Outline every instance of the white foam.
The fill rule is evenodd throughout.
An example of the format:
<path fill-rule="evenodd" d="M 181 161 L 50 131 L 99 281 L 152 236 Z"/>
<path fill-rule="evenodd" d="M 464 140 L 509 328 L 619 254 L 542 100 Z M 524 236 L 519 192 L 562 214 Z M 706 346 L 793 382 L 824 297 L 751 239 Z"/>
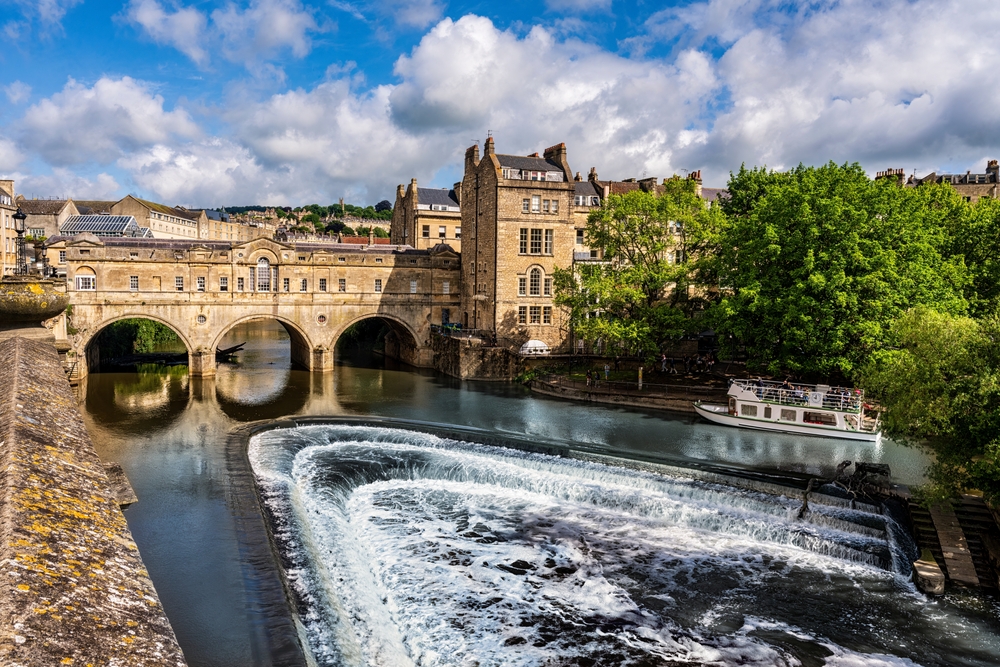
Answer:
<path fill-rule="evenodd" d="M 902 587 L 912 604 L 917 597 L 895 569 L 899 564 L 886 531 L 853 523 L 862 513 L 844 508 L 815 507 L 807 522 L 795 518 L 800 501 L 679 478 L 454 441 L 394 429 L 339 426 L 316 426 L 261 434 L 251 441 L 250 459 L 272 513 L 278 517 L 277 536 L 293 565 L 288 577 L 309 610 L 303 620 L 318 665 L 538 665 L 556 655 L 567 657 L 616 655 L 623 666 L 642 656 L 692 664 L 795 665 L 796 657 L 752 632 L 767 627 L 829 649 L 828 666 L 916 664 L 908 661 L 863 663 L 868 657 L 806 631 L 760 619 L 748 619 L 738 631 L 711 630 L 726 611 L 722 606 L 685 620 L 694 595 L 725 596 L 761 589 L 790 575 L 830 587 L 885 590 Z M 879 516 L 865 515 L 865 523 L 883 525 Z"/>

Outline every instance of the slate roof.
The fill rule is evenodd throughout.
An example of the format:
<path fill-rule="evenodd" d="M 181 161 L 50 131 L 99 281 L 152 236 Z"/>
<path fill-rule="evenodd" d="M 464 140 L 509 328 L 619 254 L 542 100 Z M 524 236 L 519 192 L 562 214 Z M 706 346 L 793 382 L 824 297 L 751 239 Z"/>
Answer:
<path fill-rule="evenodd" d="M 528 157 L 509 155 L 495 154 L 502 167 L 506 167 L 524 170 L 537 171 L 554 171 L 563 172 L 562 168 L 559 164 L 540 157 Z"/>
<path fill-rule="evenodd" d="M 195 212 L 184 209 L 169 206 L 134 197 L 136 200 L 151 210 L 164 214 L 191 220 L 198 220 L 200 211 Z"/>
<path fill-rule="evenodd" d="M 215 221 L 230 222 L 230 215 L 228 212 L 211 209 L 188 209 L 187 211 L 197 216 L 203 210 L 209 220 Z"/>
<path fill-rule="evenodd" d="M 114 201 L 90 200 L 73 200 L 80 214 L 85 215 L 110 212 L 111 207 L 118 202 Z"/>
<path fill-rule="evenodd" d="M 721 196 L 728 196 L 728 190 L 724 188 L 702 188 L 702 199 L 708 202 L 714 202 Z"/>
<path fill-rule="evenodd" d="M 417 194 L 419 205 L 445 206 L 458 207 L 460 206 L 453 189 L 444 189 L 422 188 L 417 187 Z"/>
<path fill-rule="evenodd" d="M 24 213 L 31 215 L 56 215 L 61 212 L 67 203 L 67 200 L 47 200 L 23 199 L 15 202 L 17 206 L 21 208 Z"/>
<path fill-rule="evenodd" d="M 580 181 L 574 183 L 574 187 L 575 195 L 580 196 L 603 196 L 603 189 L 599 189 L 592 181 Z"/>

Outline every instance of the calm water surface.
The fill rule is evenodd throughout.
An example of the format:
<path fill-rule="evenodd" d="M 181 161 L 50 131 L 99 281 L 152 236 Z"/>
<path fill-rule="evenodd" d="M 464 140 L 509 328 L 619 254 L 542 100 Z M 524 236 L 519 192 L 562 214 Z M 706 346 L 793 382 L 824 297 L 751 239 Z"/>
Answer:
<path fill-rule="evenodd" d="M 919 452 L 886 442 L 881 447 L 728 429 L 665 413 L 616 409 L 544 399 L 507 384 L 466 383 L 357 356 L 341 359 L 336 372 L 321 378 L 290 368 L 287 337 L 277 324 L 254 323 L 236 328 L 222 346 L 248 342 L 237 363 L 221 366 L 215 380 L 191 380 L 182 366 L 138 373 L 93 373 L 81 390 L 85 419 L 102 458 L 122 463 L 140 500 L 125 514 L 185 654 L 193 667 L 267 665 L 271 660 L 256 647 L 262 610 L 245 580 L 237 526 L 231 513 L 233 489 L 224 445 L 229 431 L 244 422 L 290 415 L 375 415 L 475 427 L 493 432 L 561 443 L 582 443 L 618 455 L 713 463 L 798 474 L 828 474 L 843 459 L 889 463 L 898 482 L 919 483 L 926 461 Z M 436 526 L 447 518 L 457 541 L 471 517 L 520 517 L 525 521 L 547 512 L 576 514 L 579 508 L 546 506 L 538 490 L 557 488 L 580 470 L 545 470 L 554 481 L 510 495 L 462 494 L 452 473 L 430 473 L 422 486 L 402 488 L 391 473 L 359 494 L 322 510 L 338 520 L 384 526 L 363 541 L 381 545 L 377 570 L 399 585 L 399 594 L 414 608 L 422 583 L 448 591 L 449 582 L 418 570 L 442 545 L 404 547 L 413 536 L 392 526 Z M 687 615 L 647 616 L 684 598 L 710 600 L 724 595 L 719 591 L 690 586 L 679 593 L 663 580 L 654 595 L 629 623 L 650 642 L 675 641 L 679 631 L 704 650 L 698 660 L 767 664 L 770 653 L 750 651 L 759 645 L 786 656 L 789 643 L 817 641 L 787 619 L 775 626 L 772 614 L 757 619 L 743 604 L 770 610 L 780 607 L 780 595 L 794 597 L 794 587 L 782 586 L 757 565 L 744 567 L 745 575 L 781 593 L 765 600 L 759 590 L 724 615 L 708 603 Z M 945 619 L 939 630 L 953 639 L 921 650 L 933 651 L 926 664 L 991 664 L 987 656 L 999 653 L 997 611 L 993 599 L 957 595 L 931 604 L 907 592 L 906 623 L 921 624 L 936 616 Z M 399 438 L 367 433 L 346 440 L 364 442 L 356 452 L 342 449 L 343 434 L 276 446 L 271 438 L 270 452 L 308 452 L 297 482 L 322 489 L 345 455 L 367 461 L 413 457 L 425 462 L 441 455 L 436 441 L 399 442 Z M 557 541 L 568 535 L 592 535 L 623 563 L 647 548 L 644 569 L 610 568 L 604 584 L 628 591 L 625 581 L 662 580 L 654 551 L 661 527 L 647 516 L 631 528 L 644 533 L 642 548 L 614 534 L 618 499 L 598 512 L 573 517 L 572 525 L 544 526 L 544 540 Z M 521 612 L 465 619 L 462 632 L 410 632 L 411 641 L 445 645 L 459 636 L 480 637 L 479 644 L 502 656 L 504 644 L 482 628 L 528 617 L 552 617 L 551 599 L 572 599 L 565 581 L 551 580 L 541 595 L 528 583 L 518 596 Z M 867 636 L 853 646 L 845 639 L 832 650 L 803 653 L 807 664 L 871 665 L 863 655 L 892 649 Z M 477 586 L 495 586 L 477 559 L 532 561 L 530 551 L 501 553 L 472 553 Z M 525 644 L 519 664 L 542 664 L 537 627 L 506 646 Z M 699 539 L 726 541 L 697 522 L 684 525 L 685 555 Z M 713 550 L 712 564 L 722 573 L 727 558 L 753 548 L 736 542 Z M 836 580 L 836 587 L 857 588 L 859 579 L 807 568 L 797 576 Z M 527 465 L 481 451 L 471 469 Z M 872 620 L 860 619 L 851 634 L 890 615 L 885 596 L 871 603 Z M 349 650 L 328 641 L 330 653 L 320 664 L 356 664 Z M 682 626 L 694 622 L 728 629 L 699 640 Z M 381 638 L 380 664 L 395 665 L 395 638 Z M 356 564 L 333 560 L 329 571 L 304 566 L 314 577 L 350 571 Z M 277 478 L 291 470 L 279 455 L 260 458 Z M 733 499 L 706 511 L 702 500 L 692 501 L 699 512 L 726 515 Z M 542 557 L 538 563 L 579 570 L 581 563 Z M 856 549 L 856 537 L 836 537 L 836 548 Z M 913 645 L 926 630 L 918 627 L 899 643 Z M 330 550 L 349 550 L 350 544 L 328 536 Z M 588 616 L 612 617 L 625 611 L 601 608 Z M 889 578 L 872 575 L 882 589 L 900 586 Z M 480 530 L 510 530 L 483 518 Z M 310 631 L 337 633 L 333 622 Z M 776 557 L 784 567 L 793 558 L 784 552 Z M 940 660 L 949 651 L 955 652 L 954 663 Z M 403 508 L 401 515 L 389 515 L 388 507 Z M 440 659 L 426 658 L 422 664 L 444 664 Z M 649 654 L 678 659 L 673 652 Z M 615 632 L 595 626 L 600 636 Z M 764 642 L 767 633 L 784 637 Z M 567 627 L 581 624 L 567 616 Z M 511 658 L 483 664 L 506 664 Z"/>

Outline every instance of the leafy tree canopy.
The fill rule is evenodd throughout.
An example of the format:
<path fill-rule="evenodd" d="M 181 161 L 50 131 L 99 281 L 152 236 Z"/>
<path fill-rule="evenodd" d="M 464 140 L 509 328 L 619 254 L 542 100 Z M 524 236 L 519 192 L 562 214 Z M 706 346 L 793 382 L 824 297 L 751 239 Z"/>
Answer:
<path fill-rule="evenodd" d="M 1000 255 L 997 250 L 1000 246 L 1000 201 L 985 197 L 978 200 L 974 206 L 966 206 L 951 233 L 952 242 L 950 248 L 950 252 L 963 258 L 969 271 L 971 280 L 967 290 L 967 298 L 970 303 L 970 311 L 978 316 L 1000 311 Z"/>
<path fill-rule="evenodd" d="M 696 259 L 709 255 L 704 251 L 714 243 L 722 212 L 716 208 L 708 209 L 697 195 L 694 181 L 674 177 L 665 181 L 661 196 L 639 190 L 607 197 L 601 208 L 592 212 L 587 222 L 586 239 L 591 248 L 599 251 L 604 261 L 580 264 L 575 274 L 571 269 L 557 270 L 554 275 L 556 303 L 570 307 L 574 332 L 588 341 L 602 340 L 612 345 L 647 354 L 656 352 L 666 340 L 680 336 L 692 327 L 690 316 L 702 304 L 694 286 L 700 272 L 709 270 L 710 262 Z"/>
<path fill-rule="evenodd" d="M 930 500 L 948 497 L 961 490 L 980 489 L 992 502 L 1000 502 L 1000 320 L 994 315 L 977 320 L 966 317 L 944 314 L 923 307 L 907 312 L 892 326 L 891 335 L 895 348 L 876 352 L 861 372 L 862 386 L 885 408 L 883 418 L 886 435 L 910 442 L 920 442 L 933 451 L 935 458 L 929 470 L 930 486 L 926 491 Z"/>
<path fill-rule="evenodd" d="M 949 240 L 947 231 L 961 215 L 964 202 L 951 188 L 932 185 L 906 189 L 887 179 L 872 181 L 858 164 L 830 164 L 820 167 L 800 167 L 781 175 L 761 169 L 744 169 L 731 177 L 729 199 L 722 205 L 731 212 L 719 240 L 718 268 L 724 293 L 712 317 L 724 341 L 745 344 L 750 366 L 776 373 L 784 371 L 828 377 L 840 374 L 850 377 L 869 355 L 887 345 L 891 324 L 910 308 L 924 304 L 944 313 L 962 314 L 968 306 L 963 293 L 969 278 L 961 258 L 946 256 Z"/>
<path fill-rule="evenodd" d="M 382 200 L 375 205 L 374 210 L 377 212 L 392 211 L 393 205 L 387 200 Z"/>

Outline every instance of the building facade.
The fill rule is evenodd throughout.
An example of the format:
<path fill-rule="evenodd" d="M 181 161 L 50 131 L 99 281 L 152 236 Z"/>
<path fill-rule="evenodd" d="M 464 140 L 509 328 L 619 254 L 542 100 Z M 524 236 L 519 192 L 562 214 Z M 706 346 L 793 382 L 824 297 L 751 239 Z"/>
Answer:
<path fill-rule="evenodd" d="M 61 226 L 72 216 L 80 215 L 80 211 L 71 199 L 55 200 L 26 199 L 20 195 L 15 198 L 15 204 L 27 215 L 26 222 L 27 235 L 37 239 L 59 235 Z"/>
<path fill-rule="evenodd" d="M 2 269 L 1 275 L 8 275 L 13 273 L 17 264 L 17 234 L 15 233 L 13 216 L 16 212 L 14 185 L 14 180 L 0 180 L 0 241 L 2 245 L 0 249 L 0 265 Z"/>
<path fill-rule="evenodd" d="M 935 172 L 918 179 L 915 175 L 909 177 L 906 181 L 907 187 L 917 187 L 926 183 L 946 183 L 951 185 L 967 202 L 974 203 L 982 197 L 998 198 L 1000 194 L 1000 163 L 996 160 L 988 160 L 985 173 L 973 173 L 969 170 L 964 174 L 939 174 Z M 883 172 L 878 172 L 876 178 L 893 178 L 902 181 L 903 177 L 903 169 L 890 169 Z"/>
<path fill-rule="evenodd" d="M 418 188 L 416 179 L 412 179 L 408 187 L 399 184 L 390 227 L 390 239 L 393 244 L 409 245 L 419 249 L 428 249 L 443 243 L 449 245 L 457 252 L 461 251 L 462 228 L 461 199 L 461 189 L 457 183 L 455 189 Z"/>
<path fill-rule="evenodd" d="M 569 345 L 569 314 L 554 303 L 553 273 L 556 268 L 571 269 L 576 238 L 572 208 L 575 191 L 564 143 L 545 149 L 543 155 L 520 156 L 497 154 L 490 136 L 480 159 L 478 144 L 466 151 L 464 176 L 461 186 L 463 250 L 462 257 L 462 325 L 467 328 L 494 332 L 499 337 L 517 341 L 540 340 L 553 350 L 567 349 Z"/>

